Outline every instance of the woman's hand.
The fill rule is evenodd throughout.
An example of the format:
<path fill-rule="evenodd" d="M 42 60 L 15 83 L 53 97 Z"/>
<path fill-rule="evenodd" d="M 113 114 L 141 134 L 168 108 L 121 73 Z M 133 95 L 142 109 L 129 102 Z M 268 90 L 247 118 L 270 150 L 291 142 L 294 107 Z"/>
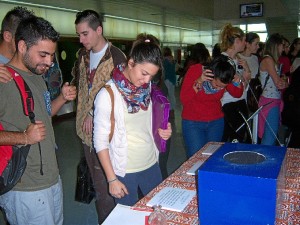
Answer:
<path fill-rule="evenodd" d="M 285 78 L 282 78 L 278 79 L 278 80 L 276 84 L 275 84 L 278 89 L 280 90 L 284 89 L 288 87 L 288 84 L 286 80 L 283 79 Z"/>
<path fill-rule="evenodd" d="M 210 69 L 203 69 L 202 71 L 203 71 L 201 76 L 196 79 L 194 83 L 193 88 L 194 89 L 196 93 L 200 90 L 201 90 L 202 86 L 202 83 L 205 81 L 212 81 L 214 79 L 214 75 Z M 204 68 L 204 66 L 202 67 Z"/>
<path fill-rule="evenodd" d="M 197 80 L 199 80 L 199 78 L 202 82 L 207 81 L 212 81 L 214 79 L 214 75 L 211 69 L 210 69 L 203 67 L 204 68 L 202 74 Z"/>
<path fill-rule="evenodd" d="M 169 139 L 172 133 L 171 123 L 168 123 L 167 127 L 168 128 L 164 130 L 164 129 L 159 128 L 158 131 L 159 134 L 162 139 L 167 140 Z"/>
<path fill-rule="evenodd" d="M 109 183 L 109 193 L 115 198 L 121 198 L 125 196 L 125 194 L 129 194 L 125 185 L 117 179 L 116 180 Z"/>
<path fill-rule="evenodd" d="M 236 82 L 237 83 L 241 81 L 241 79 L 239 75 L 237 74 L 235 74 L 233 79 L 232 82 Z"/>
<path fill-rule="evenodd" d="M 244 73 L 243 71 L 243 76 L 244 80 L 245 80 L 249 81 L 251 78 L 251 72 L 246 60 L 244 59 L 239 58 L 238 61 L 238 65 L 243 67 Z"/>

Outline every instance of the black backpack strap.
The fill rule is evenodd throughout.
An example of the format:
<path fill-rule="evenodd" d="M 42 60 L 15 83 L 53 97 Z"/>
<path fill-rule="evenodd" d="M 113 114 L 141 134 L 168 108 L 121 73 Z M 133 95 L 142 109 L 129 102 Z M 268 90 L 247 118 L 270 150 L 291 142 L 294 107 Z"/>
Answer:
<path fill-rule="evenodd" d="M 22 100 L 24 114 L 29 117 L 31 122 L 34 123 L 35 123 L 34 105 L 34 101 L 31 90 L 20 74 L 18 73 L 13 69 L 9 67 L 6 67 L 11 74 L 17 86 L 21 96 Z"/>

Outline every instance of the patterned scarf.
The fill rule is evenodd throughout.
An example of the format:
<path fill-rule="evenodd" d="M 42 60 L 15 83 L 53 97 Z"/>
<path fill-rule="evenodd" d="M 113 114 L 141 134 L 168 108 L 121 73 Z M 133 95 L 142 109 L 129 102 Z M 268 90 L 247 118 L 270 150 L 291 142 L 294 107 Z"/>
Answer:
<path fill-rule="evenodd" d="M 214 94 L 220 91 L 219 89 L 215 89 L 212 85 L 210 81 L 204 81 L 202 84 L 202 86 L 206 94 Z"/>
<path fill-rule="evenodd" d="M 137 113 L 140 109 L 140 108 L 145 111 L 147 110 L 150 102 L 150 83 L 145 84 L 140 87 L 135 86 L 124 76 L 123 72 L 125 68 L 125 64 L 121 64 L 116 67 L 113 71 L 112 78 L 117 88 L 123 97 L 127 105 L 128 113 Z"/>

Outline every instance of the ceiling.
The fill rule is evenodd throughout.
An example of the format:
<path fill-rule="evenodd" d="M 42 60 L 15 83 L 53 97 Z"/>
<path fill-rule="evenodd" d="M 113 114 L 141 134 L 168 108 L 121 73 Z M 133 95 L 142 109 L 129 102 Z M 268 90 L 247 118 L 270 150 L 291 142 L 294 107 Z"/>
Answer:
<path fill-rule="evenodd" d="M 116 16 L 145 21 L 166 25 L 181 27 L 202 31 L 215 29 L 219 29 L 224 23 L 230 22 L 233 24 L 239 24 L 244 21 L 236 15 L 239 10 L 239 4 L 244 3 L 249 3 L 264 2 L 265 12 L 268 7 L 268 12 L 263 16 L 265 17 L 257 18 L 247 19 L 246 23 L 263 23 L 269 18 L 277 19 L 279 23 L 284 20 L 291 20 L 299 24 L 299 0 L 244 0 L 50 0 L 25 0 L 21 1 L 12 1 L 15 3 L 32 3 L 52 6 L 76 10 L 93 9 L 108 16 Z M 4 1 L 0 0 L 0 2 L 7 2 L 9 1 Z M 224 18 L 220 19 L 220 14 Z"/>

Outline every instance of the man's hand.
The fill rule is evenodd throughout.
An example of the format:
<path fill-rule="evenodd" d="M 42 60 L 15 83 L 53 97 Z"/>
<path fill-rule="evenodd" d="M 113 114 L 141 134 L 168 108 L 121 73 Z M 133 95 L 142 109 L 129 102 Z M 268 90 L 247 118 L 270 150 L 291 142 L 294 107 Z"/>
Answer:
<path fill-rule="evenodd" d="M 91 115 L 87 115 L 83 123 L 82 131 L 87 134 L 87 135 L 92 134 L 93 128 L 93 117 Z"/>
<path fill-rule="evenodd" d="M 67 81 L 63 86 L 61 91 L 64 99 L 67 101 L 71 101 L 75 99 L 76 98 L 77 90 L 76 92 L 76 87 L 72 85 L 69 85 L 69 84 Z"/>
<path fill-rule="evenodd" d="M 26 134 L 28 139 L 26 140 L 28 141 L 27 144 L 35 144 L 45 139 L 46 135 L 46 128 L 42 121 L 37 121 L 34 123 L 29 124 L 27 128 L 26 129 Z"/>
<path fill-rule="evenodd" d="M 11 74 L 4 65 L 5 64 L 0 64 L 0 82 L 2 83 L 6 83 L 12 80 L 13 79 Z"/>

